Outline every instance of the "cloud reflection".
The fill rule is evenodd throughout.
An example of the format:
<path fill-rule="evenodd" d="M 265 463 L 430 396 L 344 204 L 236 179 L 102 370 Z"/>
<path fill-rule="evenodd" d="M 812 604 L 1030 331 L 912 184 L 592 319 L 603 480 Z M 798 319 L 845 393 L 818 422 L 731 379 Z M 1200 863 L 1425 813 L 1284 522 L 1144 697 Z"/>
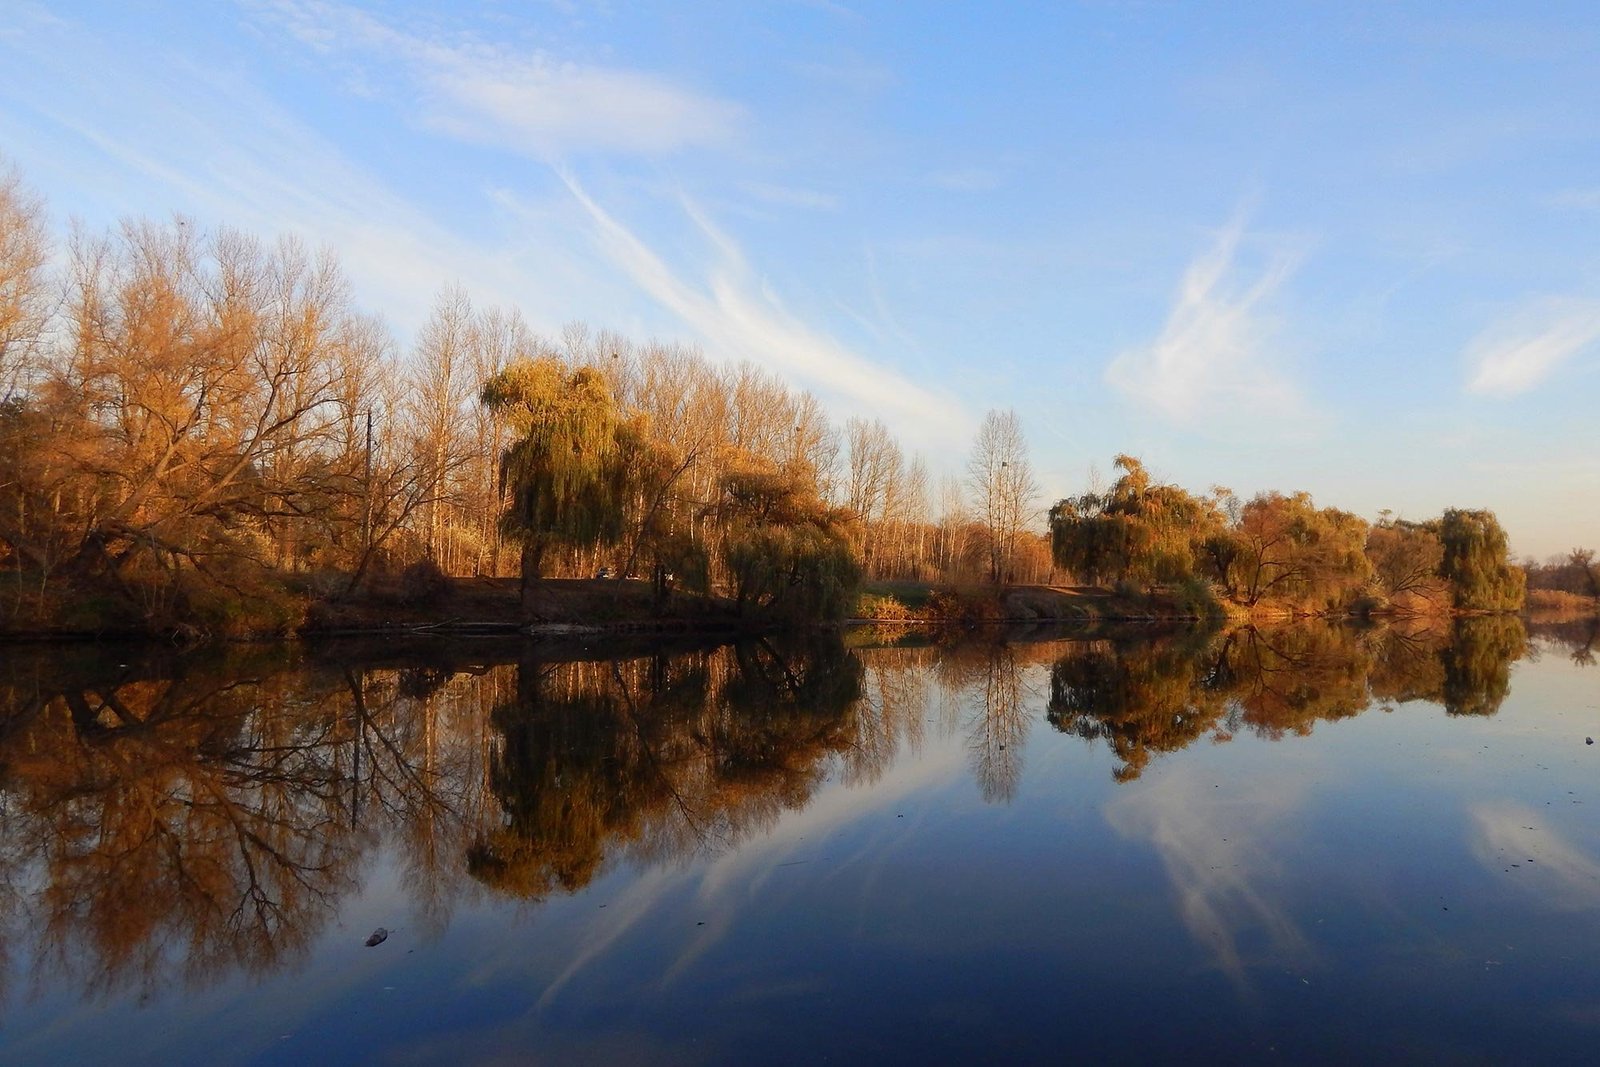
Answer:
<path fill-rule="evenodd" d="M 1493 801 L 1473 805 L 1468 809 L 1473 828 L 1472 848 L 1474 856 L 1490 868 L 1505 869 L 1513 863 L 1520 863 L 1518 886 L 1551 907 L 1567 911 L 1587 910 L 1600 905 L 1600 863 L 1573 845 L 1532 808 L 1508 801 Z"/>
<path fill-rule="evenodd" d="M 1312 947 L 1281 899 L 1282 863 L 1274 854 L 1274 845 L 1283 839 L 1282 824 L 1304 801 L 1304 787 L 1292 776 L 1280 774 L 1230 786 L 1224 797 L 1196 772 L 1179 769 L 1130 794 L 1119 794 L 1104 810 L 1109 823 L 1126 838 L 1146 841 L 1157 850 L 1176 897 L 1179 916 L 1197 943 L 1209 953 L 1247 1001 L 1256 998 L 1246 970 L 1267 958 L 1278 964 L 1304 967 L 1311 962 Z"/>

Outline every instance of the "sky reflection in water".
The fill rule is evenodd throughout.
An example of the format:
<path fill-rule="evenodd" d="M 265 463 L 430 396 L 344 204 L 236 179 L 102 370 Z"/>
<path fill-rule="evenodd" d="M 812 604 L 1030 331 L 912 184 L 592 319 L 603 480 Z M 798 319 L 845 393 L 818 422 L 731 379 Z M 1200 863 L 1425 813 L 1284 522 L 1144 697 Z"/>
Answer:
<path fill-rule="evenodd" d="M 549 1060 L 786 1061 L 1000 1057 L 1584 1060 L 1600 1030 L 1600 829 L 1592 818 L 1600 695 L 1593 622 L 1526 630 L 1514 619 L 1469 619 L 1441 628 L 1294 627 L 1078 638 L 1011 632 L 885 646 L 876 633 L 707 648 L 626 647 L 616 658 L 502 642 L 235 650 L 202 658 L 87 649 L 14 650 L 0 670 L 4 998 L 0 1058 L 20 1062 L 188 1062 Z M 391 935 L 375 949 L 361 944 L 378 925 Z"/>

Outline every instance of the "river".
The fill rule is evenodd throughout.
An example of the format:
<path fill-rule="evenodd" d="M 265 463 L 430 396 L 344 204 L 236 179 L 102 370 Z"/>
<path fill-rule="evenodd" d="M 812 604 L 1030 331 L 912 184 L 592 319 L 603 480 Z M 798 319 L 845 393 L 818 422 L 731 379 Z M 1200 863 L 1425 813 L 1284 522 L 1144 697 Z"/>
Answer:
<path fill-rule="evenodd" d="M 1361 629 L 1320 623 L 1223 632 L 1148 628 L 1091 635 L 1000 628 L 959 635 L 861 630 L 725 645 L 477 640 L 237 646 L 187 653 L 136 645 L 11 646 L 0 667 L 0 1059 L 17 1063 L 594 1062 L 1259 1061 L 1592 1062 L 1600 1035 L 1600 773 L 1600 646 L 1593 621 L 1530 629 L 1514 618 Z"/>

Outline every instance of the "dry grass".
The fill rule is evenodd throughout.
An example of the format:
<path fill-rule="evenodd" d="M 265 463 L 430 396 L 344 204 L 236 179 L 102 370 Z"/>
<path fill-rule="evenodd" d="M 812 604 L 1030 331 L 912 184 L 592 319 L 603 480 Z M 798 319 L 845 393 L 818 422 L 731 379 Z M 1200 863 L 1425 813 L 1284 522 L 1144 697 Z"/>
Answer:
<path fill-rule="evenodd" d="M 1545 616 L 1554 615 L 1568 617 L 1577 617 L 1600 614 L 1600 599 L 1559 590 L 1535 589 L 1527 592 L 1525 609 L 1527 613 Z"/>

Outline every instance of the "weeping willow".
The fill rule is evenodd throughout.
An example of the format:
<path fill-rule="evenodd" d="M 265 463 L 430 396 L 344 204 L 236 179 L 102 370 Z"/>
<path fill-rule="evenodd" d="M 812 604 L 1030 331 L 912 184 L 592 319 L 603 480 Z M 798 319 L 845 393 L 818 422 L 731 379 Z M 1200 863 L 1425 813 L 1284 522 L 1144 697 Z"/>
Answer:
<path fill-rule="evenodd" d="M 623 422 L 604 378 L 591 368 L 569 369 L 555 358 L 521 359 L 496 374 L 483 386 L 481 401 L 508 421 L 514 438 L 502 457 L 500 471 L 501 490 L 510 499 L 500 522 L 503 534 L 522 544 L 524 589 L 542 574 L 544 557 L 553 546 L 615 545 L 625 532 L 623 497 L 626 479 L 617 437 Z"/>

